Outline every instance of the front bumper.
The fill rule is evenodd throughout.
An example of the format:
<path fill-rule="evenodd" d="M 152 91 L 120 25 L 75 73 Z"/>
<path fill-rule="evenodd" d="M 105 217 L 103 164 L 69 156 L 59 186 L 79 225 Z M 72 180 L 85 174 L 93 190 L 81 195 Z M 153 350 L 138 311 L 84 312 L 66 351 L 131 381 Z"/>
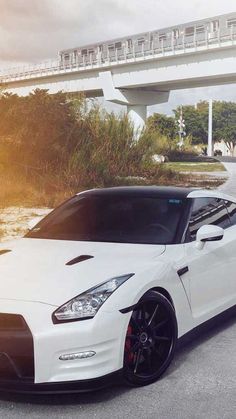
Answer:
<path fill-rule="evenodd" d="M 23 318 L 27 326 L 28 352 L 23 348 L 21 335 L 23 331 L 17 330 L 17 340 L 12 339 L 11 331 L 7 334 L 8 346 L 14 346 L 14 356 L 11 355 L 11 349 L 6 354 L 6 358 L 10 356 L 9 361 L 16 374 L 3 375 L 1 371 L 1 357 L 5 351 L 1 346 L 0 338 L 0 390 L 20 392 L 45 393 L 75 392 L 101 388 L 116 381 L 118 377 L 117 372 L 123 369 L 124 344 L 130 313 L 122 314 L 118 311 L 108 312 L 100 310 L 93 319 L 63 324 L 53 324 L 51 317 L 55 307 L 40 303 L 4 300 L 0 300 L 0 316 L 5 314 L 16 315 Z M 96 354 L 90 358 L 67 360 L 60 360 L 61 355 L 85 352 L 92 351 Z M 27 357 L 27 365 L 23 361 L 23 368 L 21 362 L 23 355 Z"/>
<path fill-rule="evenodd" d="M 115 385 L 119 385 L 122 381 L 122 369 L 109 374 L 108 375 L 92 379 L 74 381 L 62 382 L 36 383 L 29 381 L 17 381 L 19 380 L 4 381 L 0 380 L 0 391 L 9 393 L 30 394 L 67 394 L 89 392 L 100 390 L 106 387 Z"/>

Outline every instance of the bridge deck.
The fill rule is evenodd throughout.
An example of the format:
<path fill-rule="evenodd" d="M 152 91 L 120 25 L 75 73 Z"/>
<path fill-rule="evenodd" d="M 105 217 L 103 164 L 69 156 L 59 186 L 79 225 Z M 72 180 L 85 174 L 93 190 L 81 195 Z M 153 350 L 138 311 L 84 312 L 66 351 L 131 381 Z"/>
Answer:
<path fill-rule="evenodd" d="M 77 62 L 62 64 L 59 60 L 49 61 L 40 64 L 17 68 L 13 68 L 1 71 L 0 79 L 0 83 L 5 84 L 13 83 L 19 81 L 51 76 L 76 72 L 87 71 L 93 69 L 105 69 L 110 67 L 162 58 L 185 54 L 196 53 L 209 50 L 218 50 L 234 46 L 236 46 L 236 27 L 233 27 L 229 30 L 225 31 L 222 33 L 219 31 L 209 38 L 207 33 L 202 40 L 183 38 L 183 41 L 176 45 L 173 42 L 168 45 L 150 49 L 141 51 L 134 51 L 127 53 L 124 48 L 118 55 L 118 51 L 113 57 L 109 57 L 106 61 L 99 58 L 93 60 L 91 56 L 89 61 Z"/>

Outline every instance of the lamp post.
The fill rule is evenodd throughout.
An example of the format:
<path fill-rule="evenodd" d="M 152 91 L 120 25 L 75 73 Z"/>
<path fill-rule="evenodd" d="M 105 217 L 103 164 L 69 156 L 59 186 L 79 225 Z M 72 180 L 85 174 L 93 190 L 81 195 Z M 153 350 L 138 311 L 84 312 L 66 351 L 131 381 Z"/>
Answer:
<path fill-rule="evenodd" d="M 209 105 L 208 122 L 208 143 L 207 154 L 208 156 L 212 156 L 213 154 L 213 150 L 212 133 L 212 129 L 213 111 L 213 101 L 211 98 L 209 101 Z"/>

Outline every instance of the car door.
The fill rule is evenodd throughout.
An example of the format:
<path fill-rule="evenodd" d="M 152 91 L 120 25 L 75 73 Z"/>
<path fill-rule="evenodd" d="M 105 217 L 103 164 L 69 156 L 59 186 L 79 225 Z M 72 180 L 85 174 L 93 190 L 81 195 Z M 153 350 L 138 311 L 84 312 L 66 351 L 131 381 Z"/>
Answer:
<path fill-rule="evenodd" d="M 189 271 L 190 291 L 190 300 L 193 316 L 203 321 L 223 310 L 228 307 L 234 297 L 235 291 L 233 284 L 232 266 L 236 266 L 236 248 L 234 256 L 231 248 L 232 242 L 232 234 L 230 231 L 231 224 L 228 212 L 224 201 L 216 198 L 194 198 L 190 219 L 187 232 L 185 247 L 187 262 Z M 218 241 L 206 242 L 203 249 L 199 250 L 196 246 L 196 233 L 201 226 L 209 224 L 213 224 L 224 228 L 224 236 L 222 240 Z"/>
<path fill-rule="evenodd" d="M 229 277 L 231 280 L 231 294 L 234 299 L 234 304 L 236 304 L 236 203 L 231 201 L 225 201 L 225 203 L 230 219 L 231 226 L 226 230 L 225 234 L 228 244 L 227 250 L 228 252 L 228 267 Z"/>

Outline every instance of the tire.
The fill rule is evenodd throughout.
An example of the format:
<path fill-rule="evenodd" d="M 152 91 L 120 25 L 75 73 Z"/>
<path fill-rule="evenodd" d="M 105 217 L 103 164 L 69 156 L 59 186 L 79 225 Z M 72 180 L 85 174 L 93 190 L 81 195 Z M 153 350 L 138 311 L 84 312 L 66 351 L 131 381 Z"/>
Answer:
<path fill-rule="evenodd" d="M 125 341 L 124 356 L 123 376 L 125 383 L 134 386 L 142 386 L 150 384 L 154 382 L 163 374 L 170 364 L 174 356 L 178 332 L 177 331 L 177 323 L 174 308 L 167 298 L 155 291 L 148 291 L 140 300 L 132 313 L 128 327 Z"/>

